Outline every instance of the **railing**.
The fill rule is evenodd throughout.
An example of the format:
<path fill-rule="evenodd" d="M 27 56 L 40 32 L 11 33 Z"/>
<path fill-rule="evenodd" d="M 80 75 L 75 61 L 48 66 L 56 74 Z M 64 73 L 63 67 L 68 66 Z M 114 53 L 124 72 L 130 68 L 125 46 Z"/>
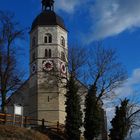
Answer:
<path fill-rule="evenodd" d="M 58 131 L 56 132 L 63 131 L 64 129 L 64 125 L 59 123 L 59 121 L 55 122 L 51 122 L 47 121 L 44 119 L 39 120 L 35 119 L 31 118 L 33 117 L 27 116 L 21 116 L 13 114 L 8 114 L 0 113 L 0 123 L 11 125 L 14 125 L 18 126 L 16 125 L 23 127 L 33 127 L 33 126 L 35 127 L 40 126 L 43 131 L 45 127 L 46 128 L 51 129 Z"/>

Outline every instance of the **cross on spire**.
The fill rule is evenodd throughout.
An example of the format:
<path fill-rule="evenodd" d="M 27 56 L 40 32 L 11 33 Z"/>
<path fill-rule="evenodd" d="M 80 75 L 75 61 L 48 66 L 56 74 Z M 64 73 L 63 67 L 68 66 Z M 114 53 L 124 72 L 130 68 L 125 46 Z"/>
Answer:
<path fill-rule="evenodd" d="M 42 0 L 42 9 L 43 11 L 50 10 L 54 10 L 54 0 Z"/>

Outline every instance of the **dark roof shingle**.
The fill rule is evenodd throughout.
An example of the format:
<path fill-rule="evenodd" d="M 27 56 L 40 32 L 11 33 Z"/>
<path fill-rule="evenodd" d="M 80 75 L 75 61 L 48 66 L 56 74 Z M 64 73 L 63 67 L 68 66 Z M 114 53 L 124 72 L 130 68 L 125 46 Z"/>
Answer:
<path fill-rule="evenodd" d="M 63 20 L 60 16 L 56 15 L 56 13 L 52 11 L 44 11 L 40 13 L 35 19 L 32 24 L 31 31 L 36 27 L 38 26 L 53 25 L 58 25 L 62 28 L 66 30 Z"/>

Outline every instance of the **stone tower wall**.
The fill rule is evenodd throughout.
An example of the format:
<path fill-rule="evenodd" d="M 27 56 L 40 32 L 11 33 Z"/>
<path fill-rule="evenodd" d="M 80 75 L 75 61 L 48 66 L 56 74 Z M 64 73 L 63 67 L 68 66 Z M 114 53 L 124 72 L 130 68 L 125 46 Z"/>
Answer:
<path fill-rule="evenodd" d="M 31 61 L 30 66 L 31 68 L 34 63 L 36 64 L 36 71 L 34 74 L 30 74 L 32 75 L 30 82 L 31 89 L 30 96 L 31 94 L 34 101 L 32 107 L 33 111 L 35 109 L 37 110 L 36 115 L 37 113 L 37 118 L 40 119 L 44 118 L 45 120 L 55 122 L 59 121 L 59 122 L 64 124 L 65 118 L 65 108 L 64 104 L 65 102 L 65 98 L 64 94 L 66 93 L 66 89 L 62 86 L 61 81 L 58 80 L 58 76 L 60 79 L 61 75 L 62 77 L 60 67 L 61 69 L 61 63 L 65 63 L 67 66 L 67 33 L 65 30 L 58 26 L 46 26 L 42 27 L 38 27 L 33 31 L 32 31 L 30 35 L 31 41 L 34 36 L 36 39 L 36 45 L 32 47 L 32 42 L 30 43 L 31 47 L 29 48 L 32 48 L 30 52 L 31 57 L 30 59 Z M 52 71 L 46 73 L 43 69 L 42 64 L 44 60 L 49 60 L 53 62 L 54 67 Z M 44 43 L 44 37 L 46 33 L 50 33 L 52 36 L 52 43 Z M 51 58 L 46 58 L 45 55 L 45 49 L 49 50 L 50 49 L 52 53 L 52 54 Z M 65 40 L 65 46 L 61 46 L 61 36 L 63 36 Z M 64 52 L 66 60 L 65 61 L 61 59 L 61 54 L 62 50 Z M 34 62 L 32 60 L 32 56 L 33 52 L 35 52 L 36 58 Z"/>

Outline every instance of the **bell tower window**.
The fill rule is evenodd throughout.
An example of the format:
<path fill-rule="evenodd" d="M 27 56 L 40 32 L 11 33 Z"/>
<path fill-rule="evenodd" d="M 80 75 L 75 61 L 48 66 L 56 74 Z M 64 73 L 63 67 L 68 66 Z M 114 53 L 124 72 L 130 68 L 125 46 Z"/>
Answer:
<path fill-rule="evenodd" d="M 34 36 L 32 39 L 32 47 L 35 47 L 36 43 L 36 38 Z"/>
<path fill-rule="evenodd" d="M 61 60 L 66 61 L 64 52 L 61 52 Z"/>
<path fill-rule="evenodd" d="M 49 58 L 53 57 L 52 56 L 52 53 L 50 48 L 49 50 Z"/>
<path fill-rule="evenodd" d="M 35 59 L 35 51 L 32 55 L 32 61 L 36 60 Z"/>
<path fill-rule="evenodd" d="M 47 36 L 45 36 L 44 39 L 44 43 L 48 43 L 47 38 Z"/>
<path fill-rule="evenodd" d="M 45 33 L 44 39 L 44 43 L 52 43 L 52 35 L 48 33 L 46 35 Z"/>
<path fill-rule="evenodd" d="M 48 51 L 49 50 L 45 49 L 45 57 L 48 57 Z"/>
<path fill-rule="evenodd" d="M 65 40 L 63 36 L 62 35 L 60 41 L 61 45 L 65 47 Z"/>
<path fill-rule="evenodd" d="M 50 58 L 52 57 L 52 53 L 51 49 L 47 50 L 46 48 L 45 50 L 45 57 Z"/>

